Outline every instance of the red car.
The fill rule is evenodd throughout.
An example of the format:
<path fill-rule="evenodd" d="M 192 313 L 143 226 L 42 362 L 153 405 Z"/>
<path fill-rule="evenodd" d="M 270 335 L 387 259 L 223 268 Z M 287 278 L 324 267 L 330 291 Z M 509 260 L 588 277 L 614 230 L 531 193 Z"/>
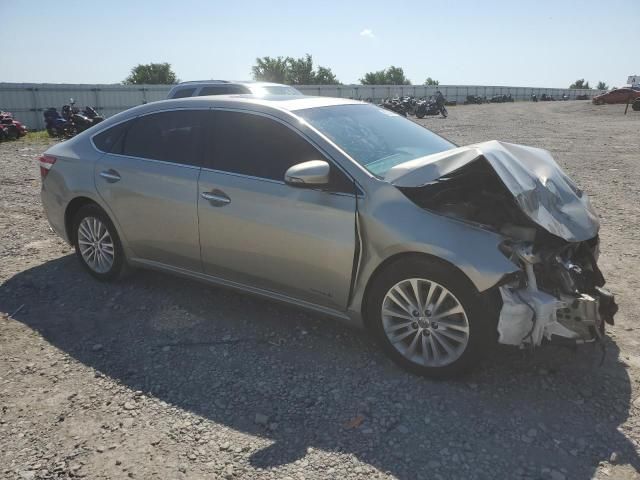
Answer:
<path fill-rule="evenodd" d="M 640 98 L 640 90 L 625 87 L 612 90 L 608 92 L 593 97 L 592 102 L 597 105 L 608 104 L 625 104 L 630 99 L 631 103 L 636 98 Z"/>

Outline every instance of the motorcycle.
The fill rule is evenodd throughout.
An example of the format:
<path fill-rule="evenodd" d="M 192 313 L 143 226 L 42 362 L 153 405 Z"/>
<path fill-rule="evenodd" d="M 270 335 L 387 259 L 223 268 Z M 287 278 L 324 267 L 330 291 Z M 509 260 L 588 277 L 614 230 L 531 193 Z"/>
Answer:
<path fill-rule="evenodd" d="M 0 111 L 0 122 L 3 126 L 4 132 L 3 134 L 6 139 L 17 139 L 24 136 L 28 133 L 27 127 L 19 121 L 16 120 L 11 112 Z"/>
<path fill-rule="evenodd" d="M 104 117 L 98 114 L 94 107 L 87 106 L 81 111 L 75 104 L 74 100 L 70 98 L 70 104 L 63 105 L 61 115 L 53 106 L 44 112 L 45 122 L 47 130 L 50 136 L 68 138 L 72 137 L 79 133 L 104 120 Z"/>
<path fill-rule="evenodd" d="M 415 98 L 411 96 L 404 96 L 400 101 L 406 113 L 410 115 L 415 115 L 416 106 L 417 102 Z"/>
<path fill-rule="evenodd" d="M 532 94 L 531 97 L 531 101 L 534 102 L 538 102 L 538 98 L 536 94 Z"/>
<path fill-rule="evenodd" d="M 390 99 L 384 99 L 383 101 L 379 106 L 386 109 L 393 111 L 396 113 L 406 117 L 407 113 L 404 106 L 398 97 Z"/>
<path fill-rule="evenodd" d="M 418 102 L 416 107 L 415 114 L 417 118 L 421 119 L 427 116 L 442 114 L 445 119 L 448 114 L 445 106 L 440 107 L 436 99 L 432 96 L 427 100 L 422 100 Z"/>
<path fill-rule="evenodd" d="M 486 101 L 487 100 L 480 96 L 471 95 L 467 95 L 466 99 L 464 102 L 465 105 L 472 104 L 482 104 L 486 102 Z"/>
<path fill-rule="evenodd" d="M 51 107 L 44 111 L 45 127 L 50 137 L 57 137 L 68 138 L 72 136 L 72 123 L 61 115 L 55 107 Z"/>
<path fill-rule="evenodd" d="M 514 100 L 511 94 L 506 95 L 502 94 L 498 95 L 494 95 L 490 100 L 491 103 L 501 103 L 514 102 Z"/>

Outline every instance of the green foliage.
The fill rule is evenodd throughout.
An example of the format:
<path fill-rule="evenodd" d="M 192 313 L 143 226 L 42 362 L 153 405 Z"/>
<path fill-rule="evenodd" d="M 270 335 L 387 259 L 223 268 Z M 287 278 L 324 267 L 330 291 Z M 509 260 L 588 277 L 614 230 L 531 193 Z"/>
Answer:
<path fill-rule="evenodd" d="M 432 77 L 429 77 L 425 80 L 424 85 L 431 86 L 437 86 L 439 85 L 439 81 L 431 78 Z"/>
<path fill-rule="evenodd" d="M 604 82 L 603 81 L 599 81 L 596 87 L 596 89 L 601 90 L 607 90 L 609 89 L 608 85 Z"/>
<path fill-rule="evenodd" d="M 312 55 L 307 54 L 303 58 L 281 57 L 273 58 L 268 56 L 256 59 L 256 64 L 252 68 L 252 75 L 255 80 L 298 85 L 340 84 L 336 77 L 328 67 L 319 66 L 314 70 Z"/>
<path fill-rule="evenodd" d="M 256 59 L 256 64 L 252 68 L 253 76 L 255 80 L 265 81 L 279 83 L 286 83 L 288 57 L 284 58 L 280 56 L 276 58 L 272 58 L 268 56 Z"/>
<path fill-rule="evenodd" d="M 588 81 L 586 83 L 584 79 L 579 79 L 569 86 L 570 89 L 589 89 L 591 88 Z"/>
<path fill-rule="evenodd" d="M 364 77 L 360 79 L 361 84 L 366 85 L 411 85 L 410 80 L 406 78 L 402 68 L 393 66 L 391 66 L 386 69 L 380 70 L 378 71 L 365 73 Z"/>
<path fill-rule="evenodd" d="M 171 64 L 164 62 L 166 63 L 159 63 L 139 64 L 131 69 L 131 74 L 122 82 L 125 84 L 175 84 L 179 82 L 179 80 L 171 68 Z"/>

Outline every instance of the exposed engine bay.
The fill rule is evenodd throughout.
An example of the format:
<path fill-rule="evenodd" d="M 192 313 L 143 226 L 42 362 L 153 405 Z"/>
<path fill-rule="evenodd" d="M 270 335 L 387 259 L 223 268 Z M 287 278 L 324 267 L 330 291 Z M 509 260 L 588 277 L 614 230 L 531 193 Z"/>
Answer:
<path fill-rule="evenodd" d="M 500 234 L 505 238 L 500 250 L 522 269 L 515 275 L 498 286 L 502 302 L 498 323 L 499 343 L 521 346 L 539 346 L 544 339 L 583 343 L 602 339 L 605 322 L 611 324 L 617 309 L 613 295 L 604 288 L 605 280 L 597 264 L 599 243 L 597 218 L 586 196 L 564 174 L 546 151 L 497 142 L 489 142 L 473 146 L 455 150 L 425 165 L 444 173 L 436 178 L 423 177 L 426 183 L 411 185 L 406 176 L 398 175 L 396 186 L 417 205 L 430 211 L 472 223 Z"/>

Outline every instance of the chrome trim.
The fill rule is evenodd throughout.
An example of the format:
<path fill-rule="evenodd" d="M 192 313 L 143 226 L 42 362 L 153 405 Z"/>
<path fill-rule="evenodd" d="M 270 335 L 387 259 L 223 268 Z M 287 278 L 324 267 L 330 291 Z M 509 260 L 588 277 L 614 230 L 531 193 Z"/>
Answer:
<path fill-rule="evenodd" d="M 202 167 L 201 170 L 207 172 L 238 177 L 253 180 L 283 185 L 287 185 L 284 181 L 280 181 L 261 177 L 257 177 L 238 173 L 234 172 L 230 172 Z M 328 194 L 333 195 L 362 198 L 362 195 L 358 194 L 354 194 L 343 192 L 335 192 L 323 190 L 320 188 L 315 189 L 313 188 L 306 188 L 306 190 L 310 190 L 319 191 Z"/>
<path fill-rule="evenodd" d="M 201 192 L 201 197 L 206 200 L 212 202 L 216 202 L 220 204 L 227 204 L 231 203 L 231 201 L 228 197 L 208 192 Z"/>
<path fill-rule="evenodd" d="M 280 181 L 272 179 L 260 177 L 257 177 L 249 175 L 233 172 L 224 171 L 205 167 L 201 167 L 203 171 L 220 174 L 234 176 L 254 180 L 261 181 L 278 184 L 286 185 L 284 181 Z"/>
<path fill-rule="evenodd" d="M 347 322 L 348 324 L 353 325 L 351 318 L 347 313 L 288 296 L 283 294 L 247 285 L 199 272 L 195 272 L 178 267 L 168 265 L 158 262 L 133 257 L 128 259 L 132 264 L 146 267 L 157 270 L 169 272 L 184 276 L 190 278 L 225 287 L 288 304 L 292 304 L 308 310 L 314 311 L 328 315 Z"/>
<path fill-rule="evenodd" d="M 125 158 L 157 163 L 173 166 L 185 168 L 201 170 L 201 167 L 197 166 L 173 162 L 160 160 L 150 159 L 142 157 L 137 157 L 128 155 L 111 153 L 107 153 L 101 152 L 105 155 L 111 155 Z"/>
<path fill-rule="evenodd" d="M 120 175 L 116 174 L 117 173 L 112 173 L 109 171 L 104 171 L 99 173 L 99 177 L 100 176 L 110 182 L 115 182 L 120 180 L 121 179 Z"/>

